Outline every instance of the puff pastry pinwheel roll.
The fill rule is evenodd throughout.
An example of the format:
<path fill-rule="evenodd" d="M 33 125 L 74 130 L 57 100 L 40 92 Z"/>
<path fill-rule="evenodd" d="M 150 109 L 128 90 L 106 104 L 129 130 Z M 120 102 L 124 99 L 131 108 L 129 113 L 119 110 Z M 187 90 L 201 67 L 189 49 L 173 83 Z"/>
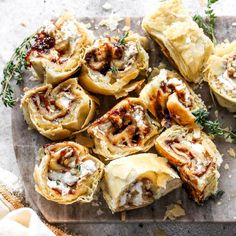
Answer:
<path fill-rule="evenodd" d="M 39 164 L 35 166 L 34 172 L 35 188 L 37 192 L 38 192 L 47 199 L 62 204 L 70 204 L 76 202 L 83 202 L 81 203 L 91 202 L 96 191 L 99 183 L 103 175 L 104 164 L 96 158 L 89 154 L 88 149 L 74 142 L 67 141 L 65 142 L 48 144 L 39 150 Z"/>
<path fill-rule="evenodd" d="M 159 154 L 167 158 L 169 162 L 177 168 L 179 172 L 181 179 L 185 183 L 188 190 L 191 196 L 197 203 L 201 203 L 217 191 L 219 174 L 218 169 L 222 161 L 222 158 L 220 154 L 215 145 L 207 135 L 199 129 L 189 129 L 185 127 L 175 125 L 163 132 L 157 139 L 155 145 L 157 150 Z"/>
<path fill-rule="evenodd" d="M 86 50 L 84 59 L 85 63 L 82 68 L 82 72 L 80 78 L 80 84 L 88 90 L 95 93 L 106 95 L 113 95 L 117 98 L 125 96 L 139 85 L 140 80 L 133 81 L 139 74 L 144 72 L 148 68 L 149 62 L 149 57 L 141 44 L 144 37 L 142 37 L 137 34 L 131 34 L 125 38 L 121 39 L 117 37 L 108 37 L 99 39 L 90 47 Z"/>
<path fill-rule="evenodd" d="M 183 80 L 181 76 L 174 72 L 165 69 L 161 69 L 159 75 L 153 77 L 151 81 L 144 87 L 140 93 L 140 99 L 142 99 L 148 108 L 151 113 L 157 118 L 161 119 L 166 117 L 174 119 L 178 124 L 185 125 L 195 125 L 195 116 L 191 113 L 201 108 L 205 108 L 203 101 L 197 96 L 187 83 Z"/>
<path fill-rule="evenodd" d="M 79 69 L 81 68 L 82 59 L 86 47 L 92 44 L 93 40 L 93 36 L 91 32 L 87 30 L 85 26 L 77 21 L 74 16 L 67 13 L 60 17 L 55 21 L 51 21 L 46 25 L 41 28 L 36 35 L 35 43 L 34 44 L 29 51 L 26 58 L 27 60 L 32 66 L 38 77 L 46 83 L 49 83 L 55 85 L 68 78 L 73 74 Z"/>
<path fill-rule="evenodd" d="M 27 122 L 30 127 L 36 129 L 44 136 L 52 140 L 59 140 L 70 136 L 73 132 L 78 131 L 85 127 L 93 117 L 95 110 L 95 99 L 87 94 L 78 83 L 76 77 L 65 81 L 53 88 L 51 84 L 43 85 L 27 90 L 22 99 L 21 104 L 26 122 Z"/>
<path fill-rule="evenodd" d="M 191 82 L 195 82 L 196 83 L 200 81 L 204 64 L 207 60 L 212 52 L 213 48 L 213 44 L 209 38 L 204 34 L 202 29 L 194 22 L 192 18 L 184 8 L 181 0 L 168 0 L 161 3 L 158 9 L 151 15 L 144 17 L 142 24 L 143 29 L 159 44 L 163 53 L 180 72 L 185 79 Z"/>
<path fill-rule="evenodd" d="M 109 111 L 100 118 L 91 124 L 87 130 L 92 137 L 94 141 L 95 145 L 94 152 L 104 157 L 108 160 L 110 160 L 125 156 L 142 151 L 147 151 L 154 145 L 155 137 L 159 134 L 160 130 L 160 124 L 154 120 L 150 117 L 144 104 L 140 99 L 136 98 L 128 98 L 124 99 L 116 105 Z"/>
<path fill-rule="evenodd" d="M 205 73 L 205 79 L 208 83 L 216 98 L 219 104 L 223 107 L 227 108 L 231 112 L 236 112 L 236 41 L 230 43 L 223 43 L 216 46 L 215 49 L 214 54 L 210 57 L 208 61 L 207 66 Z"/>
<path fill-rule="evenodd" d="M 167 164 L 167 160 L 152 153 L 143 153 L 129 156 L 111 161 L 105 168 L 104 177 L 102 185 L 103 195 L 108 205 L 112 212 L 116 212 L 138 208 L 146 206 L 175 189 L 181 186 L 181 181 L 177 173 Z"/>

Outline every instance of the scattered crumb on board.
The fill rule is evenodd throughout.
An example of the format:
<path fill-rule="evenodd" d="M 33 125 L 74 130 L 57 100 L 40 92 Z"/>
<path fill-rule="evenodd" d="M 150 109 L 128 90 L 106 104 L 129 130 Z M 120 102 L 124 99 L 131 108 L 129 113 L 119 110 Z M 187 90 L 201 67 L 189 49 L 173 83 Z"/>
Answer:
<path fill-rule="evenodd" d="M 157 231 L 156 236 L 166 236 L 167 235 L 164 230 L 163 230 L 160 228 L 158 228 Z"/>
<path fill-rule="evenodd" d="M 103 9 L 107 11 L 111 9 L 112 9 L 112 5 L 110 3 L 106 2 L 105 3 L 102 7 Z"/>
<path fill-rule="evenodd" d="M 122 21 L 122 18 L 121 18 L 117 16 L 112 15 L 110 16 L 106 19 L 104 19 L 99 22 L 99 26 L 103 26 L 107 27 L 110 31 L 112 31 L 116 30 L 118 26 L 120 21 Z"/>
<path fill-rule="evenodd" d="M 174 220 L 179 217 L 187 215 L 186 214 L 184 209 L 183 209 L 181 201 L 177 201 L 176 203 L 173 203 L 167 206 L 167 211 L 166 209 L 165 215 L 163 219 L 164 220 L 168 219 L 173 220 Z"/>
<path fill-rule="evenodd" d="M 234 158 L 236 158 L 236 153 L 234 149 L 233 148 L 229 148 L 227 151 L 230 156 Z"/>
<path fill-rule="evenodd" d="M 229 164 L 227 162 L 224 166 L 224 169 L 228 170 L 229 168 Z"/>

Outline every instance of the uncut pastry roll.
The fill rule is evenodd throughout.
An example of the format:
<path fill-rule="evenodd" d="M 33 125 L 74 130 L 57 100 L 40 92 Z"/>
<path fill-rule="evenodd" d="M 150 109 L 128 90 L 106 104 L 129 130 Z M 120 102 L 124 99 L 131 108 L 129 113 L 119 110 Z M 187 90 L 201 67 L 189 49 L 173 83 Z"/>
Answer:
<path fill-rule="evenodd" d="M 125 157 L 111 161 L 105 168 L 104 176 L 102 185 L 103 195 L 108 205 L 112 212 L 116 212 L 143 207 L 152 203 L 156 200 L 177 188 L 181 186 L 181 181 L 177 173 L 167 164 L 167 160 L 152 153 L 143 153 Z"/>
<path fill-rule="evenodd" d="M 27 55 L 26 58 L 30 65 L 32 66 L 38 77 L 46 83 L 49 83 L 55 85 L 68 78 L 81 68 L 82 57 L 87 46 L 91 45 L 93 41 L 93 36 L 91 32 L 87 30 L 85 26 L 77 21 L 73 15 L 66 13 L 60 17 L 56 20 L 52 20 L 47 24 L 41 28 L 39 30 L 36 35 L 35 42 L 32 46 Z"/>
<path fill-rule="evenodd" d="M 214 53 L 209 59 L 207 63 L 207 67 L 205 73 L 205 79 L 208 83 L 216 98 L 219 104 L 223 107 L 227 108 L 231 112 L 236 112 L 236 40 L 231 43 L 223 43 L 216 46 Z"/>
<path fill-rule="evenodd" d="M 98 94 L 107 95 L 113 95 L 117 98 L 128 95 L 126 94 L 133 90 L 143 82 L 139 80 L 133 81 L 139 74 L 144 72 L 148 69 L 149 61 L 149 57 L 141 43 L 145 41 L 146 38 L 142 37 L 137 34 L 130 34 L 126 37 L 121 38 L 115 37 L 108 37 L 99 39 L 90 47 L 86 50 L 84 58 L 85 62 L 83 66 L 80 78 L 80 82 L 85 89 Z"/>
<path fill-rule="evenodd" d="M 140 99 L 136 98 L 127 98 L 124 99 L 116 105 L 109 111 L 100 118 L 94 122 L 90 125 L 87 131 L 92 137 L 94 141 L 95 145 L 94 152 L 104 157 L 108 160 L 110 160 L 125 156 L 142 151 L 147 151 L 154 145 L 155 137 L 159 134 L 160 130 L 160 124 L 154 120 L 150 117 L 144 104 Z"/>
<path fill-rule="evenodd" d="M 35 188 L 37 192 L 47 199 L 61 204 L 71 204 L 75 202 L 80 202 L 84 203 L 91 202 L 98 187 L 99 182 L 103 175 L 104 164 L 96 158 L 89 154 L 88 149 L 74 142 L 67 141 L 65 142 L 48 144 L 39 150 L 38 156 L 39 160 L 39 164 L 35 166 L 34 172 Z"/>
<path fill-rule="evenodd" d="M 76 77 L 65 81 L 53 88 L 51 84 L 43 85 L 27 90 L 22 99 L 21 104 L 23 111 L 25 120 L 31 128 L 37 129 L 42 135 L 52 140 L 59 140 L 71 136 L 72 132 L 78 131 L 85 127 L 93 117 L 95 112 L 95 98 L 88 95 L 78 83 Z"/>
<path fill-rule="evenodd" d="M 205 106 L 203 102 L 194 92 L 186 82 L 184 81 L 182 77 L 175 72 L 164 69 L 161 69 L 159 75 L 153 77 L 151 81 L 144 87 L 140 93 L 140 97 L 146 105 L 149 110 L 155 117 L 159 119 L 166 118 L 174 119 L 178 124 L 185 125 L 195 125 L 195 116 L 191 113 L 197 110 L 203 108 L 205 109 Z"/>
<path fill-rule="evenodd" d="M 202 30 L 183 7 L 182 0 L 168 0 L 161 3 L 158 9 L 151 15 L 144 17 L 142 24 L 143 29 L 159 44 L 163 53 L 180 72 L 184 78 L 190 82 L 198 83 L 201 78 L 201 74 L 203 70 L 204 63 L 206 62 L 213 50 L 213 44 L 209 38 L 204 34 Z"/>
<path fill-rule="evenodd" d="M 175 166 L 178 170 L 183 183 L 185 183 L 188 190 L 191 196 L 197 203 L 201 203 L 205 200 L 210 196 L 216 193 L 218 188 L 218 179 L 220 175 L 218 169 L 222 161 L 221 155 L 212 141 L 206 134 L 199 129 L 189 129 L 185 127 L 175 125 L 163 132 L 157 139 L 155 145 L 156 149 L 160 155 L 166 157 L 171 164 Z"/>

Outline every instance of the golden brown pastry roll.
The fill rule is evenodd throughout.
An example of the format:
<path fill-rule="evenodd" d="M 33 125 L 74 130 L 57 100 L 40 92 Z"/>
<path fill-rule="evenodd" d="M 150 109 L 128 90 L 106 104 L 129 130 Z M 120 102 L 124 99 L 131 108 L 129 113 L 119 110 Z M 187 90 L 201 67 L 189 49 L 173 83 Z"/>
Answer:
<path fill-rule="evenodd" d="M 216 46 L 214 53 L 209 59 L 207 63 L 207 67 L 205 75 L 205 79 L 208 83 L 216 98 L 219 104 L 223 107 L 227 108 L 231 112 L 236 112 L 236 41 L 230 43 L 223 43 Z"/>
<path fill-rule="evenodd" d="M 35 186 L 37 192 L 38 192 L 47 199 L 62 204 L 70 204 L 76 202 L 80 202 L 84 203 L 92 201 L 95 191 L 97 190 L 98 184 L 102 177 L 103 173 L 104 164 L 96 158 L 89 154 L 88 149 L 74 142 L 65 141 L 65 142 L 48 144 L 39 150 L 39 164 L 35 166 L 34 174 Z"/>
<path fill-rule="evenodd" d="M 148 115 L 147 110 L 144 104 L 140 99 L 136 98 L 128 98 L 124 99 L 116 105 L 109 111 L 100 118 L 90 125 L 87 131 L 92 137 L 94 141 L 95 145 L 94 152 L 110 160 L 125 156 L 142 151 L 147 151 L 154 145 L 155 137 L 159 134 L 160 130 L 160 124 L 156 121 L 155 121 Z"/>
<path fill-rule="evenodd" d="M 168 0 L 161 3 L 158 9 L 151 15 L 144 17 L 142 24 L 143 29 L 159 44 L 163 53 L 180 72 L 185 79 L 191 82 L 199 82 L 201 78 L 201 74 L 204 64 L 207 60 L 212 52 L 213 48 L 213 44 L 209 38 L 204 34 L 202 29 L 194 22 L 192 18 L 184 8 L 181 0 Z"/>
<path fill-rule="evenodd" d="M 185 125 L 194 125 L 195 121 L 195 116 L 191 113 L 201 108 L 205 108 L 203 101 L 197 96 L 187 83 L 183 80 L 181 76 L 174 72 L 165 69 L 161 69 L 159 75 L 153 77 L 151 81 L 143 88 L 140 94 L 140 99 L 142 99 L 151 113 L 158 119 L 167 118 L 174 119 L 178 124 Z"/>
<path fill-rule="evenodd" d="M 137 34 L 131 34 L 124 38 L 110 37 L 98 39 L 93 45 L 86 50 L 84 59 L 85 63 L 82 68 L 82 72 L 80 78 L 80 82 L 84 88 L 92 92 L 105 95 L 113 95 L 117 98 L 128 95 L 127 94 L 134 89 L 143 81 L 133 81 L 137 76 L 147 70 L 149 63 L 149 57 L 141 44 L 143 38 Z"/>
<path fill-rule="evenodd" d="M 201 203 L 205 200 L 210 196 L 216 193 L 218 186 L 218 179 L 220 175 L 217 169 L 220 165 L 222 161 L 221 155 L 217 149 L 215 145 L 207 135 L 199 129 L 189 129 L 185 127 L 175 125 L 163 132 L 157 139 L 155 145 L 157 150 L 159 154 L 167 158 L 169 162 L 177 168 L 179 172 L 180 176 L 182 180 L 186 185 L 192 198 L 198 203 Z"/>
<path fill-rule="evenodd" d="M 86 47 L 92 44 L 93 40 L 93 36 L 91 32 L 86 29 L 84 25 L 79 23 L 75 18 L 75 17 L 68 13 L 67 13 L 60 17 L 56 20 L 52 20 L 46 25 L 41 28 L 36 35 L 35 43 L 29 51 L 27 55 L 27 60 L 32 66 L 38 77 L 46 83 L 57 84 L 64 80 L 68 78 L 73 74 L 81 67 L 81 63 L 84 52 Z"/>
<path fill-rule="evenodd" d="M 22 99 L 21 103 L 25 119 L 30 127 L 38 130 L 44 136 L 52 140 L 59 140 L 70 136 L 73 132 L 78 131 L 85 127 L 93 117 L 95 110 L 95 100 L 91 97 L 79 86 L 76 77 L 65 81 L 53 88 L 51 84 L 43 85 L 27 90 Z"/>
<path fill-rule="evenodd" d="M 177 173 L 167 164 L 167 160 L 152 153 L 143 153 L 125 157 L 111 161 L 105 168 L 104 178 L 102 185 L 103 195 L 108 205 L 112 212 L 116 212 L 138 208 L 146 206 L 175 189 L 181 186 L 181 181 Z"/>

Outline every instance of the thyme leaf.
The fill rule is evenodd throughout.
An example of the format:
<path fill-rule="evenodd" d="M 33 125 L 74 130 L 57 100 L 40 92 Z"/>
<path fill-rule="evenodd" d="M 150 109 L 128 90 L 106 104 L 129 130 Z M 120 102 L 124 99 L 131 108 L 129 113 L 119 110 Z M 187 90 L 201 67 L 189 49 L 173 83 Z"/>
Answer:
<path fill-rule="evenodd" d="M 118 42 L 118 44 L 123 45 L 127 44 L 126 43 L 126 38 L 128 37 L 129 33 L 128 31 L 124 33 L 120 38 Z"/>
<path fill-rule="evenodd" d="M 114 74 L 117 74 L 118 73 L 118 69 L 114 66 L 111 66 L 109 70 Z"/>
<path fill-rule="evenodd" d="M 231 138 L 233 142 L 236 142 L 236 134 L 229 130 L 222 128 L 218 120 L 213 121 L 209 120 L 208 115 L 209 117 L 209 112 L 202 108 L 200 108 L 192 113 L 196 118 L 196 123 L 198 123 L 201 127 L 206 129 L 208 132 L 209 133 L 215 136 L 219 136 L 225 138 L 225 139 L 230 138 Z"/>
<path fill-rule="evenodd" d="M 207 7 L 205 11 L 206 17 L 206 21 L 202 16 L 198 15 L 194 15 L 193 18 L 193 20 L 198 24 L 200 28 L 202 28 L 205 34 L 212 40 L 215 45 L 216 43 L 215 32 L 215 28 L 216 16 L 212 8 L 212 4 L 216 3 L 219 0 L 208 0 L 207 5 Z"/>
<path fill-rule="evenodd" d="M 13 79 L 15 80 L 17 85 L 19 85 L 22 81 L 23 80 L 22 73 L 28 66 L 28 64 L 25 58 L 28 51 L 31 47 L 32 46 L 32 42 L 35 38 L 35 34 L 33 34 L 25 39 L 18 48 L 15 49 L 15 51 L 10 60 L 6 65 L 6 66 L 3 71 L 3 80 L 1 81 L 2 89 L 0 95 L 1 98 L 3 103 L 6 107 L 13 107 L 17 101 L 14 97 L 14 92 L 12 88 L 10 83 Z"/>

